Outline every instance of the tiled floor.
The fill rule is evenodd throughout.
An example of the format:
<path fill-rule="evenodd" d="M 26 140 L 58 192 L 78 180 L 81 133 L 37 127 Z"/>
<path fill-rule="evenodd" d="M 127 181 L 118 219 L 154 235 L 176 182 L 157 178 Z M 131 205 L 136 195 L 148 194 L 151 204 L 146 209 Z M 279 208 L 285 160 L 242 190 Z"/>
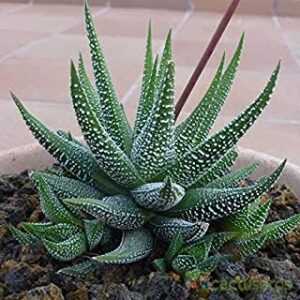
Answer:
<path fill-rule="evenodd" d="M 80 50 L 88 61 L 88 49 L 83 24 L 82 7 L 77 5 L 0 4 L 0 127 L 0 151 L 30 143 L 34 141 L 9 97 L 8 91 L 12 90 L 25 102 L 29 109 L 51 127 L 69 130 L 76 134 L 80 133 L 75 121 L 68 93 L 69 88 L 69 66 L 71 58 L 76 60 Z M 271 154 L 282 158 L 286 157 L 292 162 L 300 165 L 300 18 L 280 17 L 273 15 L 243 15 L 236 15 L 213 56 L 181 115 L 182 120 L 201 98 L 211 79 L 223 51 L 226 50 L 228 60 L 232 53 L 242 32 L 246 31 L 246 47 L 237 80 L 216 126 L 215 130 L 230 120 L 255 98 L 262 89 L 278 60 L 282 59 L 282 70 L 279 82 L 271 104 L 257 124 L 241 142 L 241 145 Z M 221 16 L 219 13 L 201 11 L 189 12 L 158 10 L 110 8 L 98 6 L 92 9 L 119 97 L 123 101 L 131 123 L 134 118 L 139 91 L 139 83 L 143 60 L 145 34 L 148 20 L 151 16 L 154 32 L 154 44 L 156 51 L 160 51 L 164 37 L 170 27 L 174 29 L 174 53 L 177 66 L 177 96 L 179 96 Z"/>

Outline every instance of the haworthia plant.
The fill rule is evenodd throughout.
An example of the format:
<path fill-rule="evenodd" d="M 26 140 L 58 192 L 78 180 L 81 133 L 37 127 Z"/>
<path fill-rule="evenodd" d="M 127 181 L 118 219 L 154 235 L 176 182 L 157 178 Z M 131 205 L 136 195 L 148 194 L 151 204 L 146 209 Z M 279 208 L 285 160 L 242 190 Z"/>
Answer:
<path fill-rule="evenodd" d="M 22 229 L 9 225 L 12 235 L 23 244 L 42 243 L 52 256 L 59 260 L 70 261 L 79 256 L 92 259 L 80 260 L 79 264 L 65 266 L 60 272 L 72 276 L 82 276 L 107 264 L 126 264 L 141 260 L 152 253 L 156 245 L 167 244 L 161 249 L 167 249 L 164 256 L 153 261 L 153 266 L 158 270 L 164 272 L 172 270 L 191 280 L 197 279 L 201 274 L 213 271 L 220 260 L 242 258 L 255 252 L 265 244 L 288 233 L 300 224 L 300 215 L 265 225 L 271 202 L 262 202 L 260 197 L 274 185 L 284 169 L 285 161 L 272 173 L 245 187 L 240 184 L 259 167 L 256 163 L 234 171 L 230 170 L 238 155 L 237 143 L 255 122 L 269 102 L 279 74 L 280 64 L 277 65 L 262 93 L 244 112 L 218 132 L 209 136 L 209 132 L 219 114 L 233 84 L 242 52 L 244 38 L 243 34 L 228 67 L 223 56 L 212 82 L 203 99 L 195 109 L 181 124 L 175 125 L 174 114 L 175 90 L 175 63 L 172 57 L 172 47 L 171 30 L 168 34 L 161 59 L 153 56 L 151 22 L 149 23 L 140 99 L 133 131 L 130 127 L 122 105 L 118 100 L 96 31 L 88 4 L 85 2 L 85 18 L 96 85 L 92 84 L 88 76 L 82 54 L 80 54 L 78 66 L 71 62 L 71 95 L 76 116 L 86 143 L 79 142 L 69 133 L 51 130 L 29 112 L 16 96 L 12 96 L 24 120 L 35 137 L 42 145 L 60 164 L 61 170 L 52 169 L 30 174 L 37 187 L 42 210 L 45 216 L 45 222 L 35 224 L 26 222 L 21 223 Z M 115 242 L 122 235 L 118 248 L 104 254 L 104 249 L 111 242 Z"/>

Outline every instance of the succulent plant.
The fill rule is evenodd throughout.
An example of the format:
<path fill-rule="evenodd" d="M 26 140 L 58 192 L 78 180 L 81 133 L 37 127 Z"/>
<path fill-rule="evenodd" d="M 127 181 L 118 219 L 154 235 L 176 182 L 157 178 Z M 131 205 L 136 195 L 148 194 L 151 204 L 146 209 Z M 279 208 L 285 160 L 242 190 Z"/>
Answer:
<path fill-rule="evenodd" d="M 236 144 L 253 124 L 268 104 L 278 76 L 280 63 L 276 67 L 263 91 L 247 109 L 217 133 L 208 135 L 225 101 L 235 78 L 243 46 L 243 34 L 231 60 L 226 68 L 224 54 L 208 91 L 193 112 L 180 124 L 175 124 L 174 112 L 175 86 L 175 66 L 172 56 L 171 30 L 167 37 L 161 59 L 152 57 L 151 24 L 149 26 L 140 99 L 133 131 L 128 123 L 122 105 L 118 100 L 95 29 L 89 7 L 85 3 L 85 17 L 96 87 L 90 82 L 81 54 L 78 67 L 71 63 L 71 94 L 74 108 L 86 145 L 75 139 L 70 133 L 50 130 L 29 112 L 14 94 L 12 96 L 23 118 L 37 140 L 58 162 L 62 168 L 30 173 L 37 187 L 42 210 L 48 221 L 44 223 L 22 223 L 23 231 L 10 225 L 12 234 L 22 243 L 31 244 L 42 242 L 51 255 L 61 261 L 70 261 L 84 254 L 90 259 L 63 269 L 59 272 L 71 275 L 83 275 L 104 264 L 128 264 L 142 259 L 151 254 L 160 241 L 168 247 L 164 257 L 155 259 L 153 263 L 156 269 L 163 271 L 173 270 L 190 279 L 195 279 L 203 272 L 211 272 L 221 259 L 240 259 L 255 252 L 267 242 L 280 237 L 292 230 L 300 223 L 300 214 L 285 220 L 265 225 L 271 201 L 262 202 L 261 197 L 276 182 L 283 170 L 285 161 L 272 173 L 246 186 L 241 186 L 241 182 L 257 169 L 257 163 L 235 171 L 230 170 L 238 155 Z M 118 237 L 118 233 L 122 234 L 120 245 L 110 252 L 102 253 Z M 96 251 L 100 254 L 91 254 Z"/>

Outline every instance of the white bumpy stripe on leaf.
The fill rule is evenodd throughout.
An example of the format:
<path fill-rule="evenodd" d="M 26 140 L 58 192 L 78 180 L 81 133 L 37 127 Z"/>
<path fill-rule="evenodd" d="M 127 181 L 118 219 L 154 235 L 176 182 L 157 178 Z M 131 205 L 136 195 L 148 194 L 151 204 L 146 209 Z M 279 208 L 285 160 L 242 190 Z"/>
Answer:
<path fill-rule="evenodd" d="M 164 211 L 169 209 L 178 204 L 185 194 L 185 190 L 180 185 L 174 184 L 170 178 L 166 178 L 165 182 L 161 182 L 145 184 L 131 191 L 131 193 L 137 204 L 147 209 L 158 211 Z"/>
<path fill-rule="evenodd" d="M 239 140 L 253 124 L 268 104 L 275 86 L 280 68 L 280 64 L 278 64 L 265 88 L 256 101 L 255 101 L 239 116 L 217 133 L 192 150 L 189 151 L 183 156 L 177 160 L 176 164 L 169 168 L 169 173 L 175 182 L 185 187 L 188 187 L 195 183 L 200 176 L 206 171 L 230 149 L 236 144 Z"/>
<path fill-rule="evenodd" d="M 140 260 L 145 257 L 149 255 L 153 249 L 153 240 L 151 235 L 148 230 L 143 228 L 135 230 L 123 232 L 122 240 L 118 248 L 112 251 L 102 255 L 91 258 L 100 263 L 115 264 L 128 264 Z"/>
<path fill-rule="evenodd" d="M 169 153 L 172 148 L 174 117 L 174 62 L 169 62 L 166 67 L 163 79 L 161 83 L 158 95 L 153 108 L 147 122 L 142 131 L 134 142 L 131 156 L 134 163 L 142 177 L 146 181 L 150 181 L 165 169 L 169 160 Z"/>
<path fill-rule="evenodd" d="M 123 151 L 128 154 L 130 153 L 132 138 L 130 129 L 124 112 L 117 98 L 116 94 L 108 69 L 97 35 L 89 8 L 87 2 L 85 2 L 85 18 L 92 60 L 97 90 L 100 99 L 101 107 L 101 119 L 106 129 L 110 136 Z"/>
<path fill-rule="evenodd" d="M 126 196 L 122 195 L 115 195 L 117 196 L 106 197 L 101 200 L 95 199 L 64 199 L 63 202 L 70 207 L 74 206 L 102 221 L 106 224 L 114 228 L 128 230 L 134 229 L 139 227 L 143 225 L 146 220 L 146 216 L 142 210 L 136 206 L 132 199 Z"/>
<path fill-rule="evenodd" d="M 134 188 L 142 183 L 133 164 L 126 155 L 113 140 L 103 127 L 94 113 L 89 103 L 83 90 L 74 65 L 72 62 L 71 67 L 71 93 L 73 101 L 73 105 L 76 113 L 77 119 L 85 139 L 90 148 L 90 149 L 100 166 L 106 173 L 112 179 L 119 184 L 127 188 Z"/>
<path fill-rule="evenodd" d="M 173 218 L 168 218 L 160 216 L 156 216 L 149 221 L 149 225 L 153 233 L 160 239 L 167 242 L 170 242 L 176 234 L 177 232 L 181 233 L 183 241 L 187 243 L 195 242 L 205 235 L 209 225 L 208 223 L 200 222 L 192 223 L 181 219 Z"/>
<path fill-rule="evenodd" d="M 281 174 L 286 162 L 285 160 L 272 174 L 259 180 L 252 186 L 243 188 L 221 189 L 196 189 L 187 191 L 186 195 L 178 205 L 166 212 L 170 216 L 175 216 L 192 222 L 199 221 L 209 221 L 221 218 L 230 215 L 239 211 L 246 207 L 249 204 L 254 201 L 269 189 L 277 180 Z"/>
<path fill-rule="evenodd" d="M 79 233 L 70 237 L 66 240 L 61 242 L 56 243 L 43 238 L 43 242 L 47 250 L 50 254 L 51 255 L 57 259 L 63 261 L 69 261 L 81 255 L 85 252 L 87 251 L 87 244 L 86 237 L 84 233 Z"/>
<path fill-rule="evenodd" d="M 79 228 L 75 225 L 64 223 L 57 224 L 49 223 L 31 223 L 23 222 L 22 225 L 23 227 L 26 231 L 40 239 L 46 239 L 55 242 L 60 242 L 67 239 L 71 236 L 80 232 Z"/>
<path fill-rule="evenodd" d="M 39 177 L 37 180 L 38 185 L 37 185 L 40 198 L 40 204 L 43 212 L 47 218 L 51 221 L 55 223 L 64 223 L 82 226 L 82 221 L 73 215 L 57 197 L 53 191 L 43 178 Z"/>
<path fill-rule="evenodd" d="M 121 193 L 122 189 L 108 177 L 100 168 L 88 149 L 70 141 L 44 126 L 39 120 L 29 113 L 15 95 L 11 94 L 11 95 L 17 106 L 23 118 L 34 136 L 39 142 L 51 155 L 57 159 L 59 163 L 77 178 L 86 182 L 91 182 L 95 179 L 106 189 L 104 190 L 110 193 Z"/>

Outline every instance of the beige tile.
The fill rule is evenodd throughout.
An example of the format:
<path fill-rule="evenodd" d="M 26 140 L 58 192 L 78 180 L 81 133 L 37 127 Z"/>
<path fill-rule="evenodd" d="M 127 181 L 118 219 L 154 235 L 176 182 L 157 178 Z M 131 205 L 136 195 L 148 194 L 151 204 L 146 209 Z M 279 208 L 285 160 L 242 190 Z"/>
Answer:
<path fill-rule="evenodd" d="M 20 14 L 9 15 L 5 15 L 1 16 L 0 21 L 0 29 L 4 30 L 15 31 L 21 31 L 38 32 L 51 33 L 66 30 L 77 24 L 78 22 L 76 18 L 69 16 L 53 16 L 31 15 L 24 15 L 20 13 Z"/>
<path fill-rule="evenodd" d="M 22 6 L 30 1 L 28 0 L 10 0 L 9 2 L 7 1 L 3 2 L 5 3 L 0 2 L 0 13 L 1 15 L 9 13 L 14 10 L 21 8 L 19 7 L 24 7 Z"/>
<path fill-rule="evenodd" d="M 38 41 L 29 47 L 23 49 L 14 56 L 19 59 L 53 59 L 58 60 L 62 59 L 68 61 L 71 59 L 77 59 L 80 50 L 86 57 L 89 53 L 87 37 L 79 35 L 72 35 L 58 34 L 56 35 L 52 35 Z"/>
<path fill-rule="evenodd" d="M 153 36 L 159 39 L 164 38 L 170 28 L 174 28 L 180 21 L 184 14 L 180 12 L 171 12 L 160 10 L 156 10 L 120 9 L 116 8 L 110 10 L 103 15 L 96 17 L 95 22 L 96 27 L 100 35 L 117 36 L 145 37 L 146 36 L 149 19 L 151 18 L 153 26 Z M 85 32 L 84 25 L 80 25 L 68 32 L 72 34 L 84 34 Z"/>
<path fill-rule="evenodd" d="M 43 35 L 44 34 L 33 32 L 26 32 L 14 31 L 14 32 L 6 30 L 0 30 L 0 40 L 3 41 L 0 45 L 0 59 L 2 58 L 1 57 L 15 51 L 21 47 L 23 47 L 27 45 L 31 42 L 42 37 Z"/>
<path fill-rule="evenodd" d="M 1 111 L 0 126 L 6 129 L 1 132 L 0 147 L 1 150 L 5 150 L 26 144 L 32 143 L 34 139 L 29 130 L 23 121 L 19 113 L 12 100 L 6 100 L 0 99 L 0 105 Z M 70 131 L 77 136 L 80 132 L 75 119 L 75 114 L 70 104 L 55 104 L 32 102 L 24 101 L 26 107 L 44 123 L 49 127 L 53 129 L 61 129 Z"/>
<path fill-rule="evenodd" d="M 241 60 L 240 69 L 251 70 L 266 72 L 274 67 L 280 59 L 287 72 L 292 73 L 298 73 L 299 69 L 294 58 L 287 47 L 283 44 L 274 47 L 272 44 L 268 45 L 264 43 L 259 44 L 258 42 L 254 43 L 251 39 L 248 38 L 245 45 Z M 174 56 L 178 65 L 194 67 L 199 61 L 207 46 L 207 43 L 200 41 L 180 39 L 177 39 L 174 44 Z M 237 43 L 228 43 L 220 42 L 214 52 L 209 61 L 208 66 L 213 67 L 217 66 L 225 50 L 228 63 L 231 58 L 237 46 Z"/>
<path fill-rule="evenodd" d="M 266 14 L 271 15 L 272 13 L 273 4 L 273 0 L 243 0 L 245 1 L 241 1 L 237 9 L 237 13 L 242 14 L 249 14 L 262 15 Z M 227 8 L 229 5 L 231 1 L 227 0 L 225 1 L 215 0 L 205 1 L 197 0 L 193 0 L 194 8 L 197 10 L 201 11 L 205 11 L 224 12 Z"/>
<path fill-rule="evenodd" d="M 229 58 L 235 49 L 243 31 L 246 33 L 245 40 L 245 49 L 242 58 L 241 68 L 259 70 L 267 70 L 275 64 L 281 58 L 284 65 L 291 72 L 299 72 L 299 69 L 294 58 L 286 44 L 285 39 L 272 20 L 272 18 L 260 16 L 241 16 L 236 16 L 226 30 L 220 42 L 217 47 L 211 60 L 221 55 L 225 50 Z M 207 46 L 210 39 L 219 21 L 217 14 L 198 14 L 193 15 L 192 17 L 179 32 L 175 44 L 175 57 L 180 65 L 194 66 L 198 61 Z M 265 34 L 257 35 L 257 28 L 263 28 Z M 212 64 L 216 65 L 217 61 Z"/>
<path fill-rule="evenodd" d="M 291 16 L 296 17 L 300 16 L 300 1 L 298 0 L 278 0 L 277 2 L 276 0 L 275 8 L 276 14 L 283 16 Z"/>
<path fill-rule="evenodd" d="M 22 10 L 18 11 L 14 13 L 15 15 L 32 16 L 34 17 L 39 16 L 50 17 L 48 16 L 61 17 L 81 17 L 83 20 L 83 4 L 82 6 L 83 1 L 80 2 L 80 5 L 67 5 L 63 2 L 62 4 L 61 0 L 59 5 L 53 5 L 53 0 L 50 1 L 48 0 L 43 4 L 37 4 L 36 0 L 34 4 L 29 6 Z"/>
<path fill-rule="evenodd" d="M 46 101 L 62 101 L 66 102 L 68 95 L 69 69 L 69 62 L 60 60 L 48 59 L 50 60 L 40 59 L 9 59 L 2 63 L 1 62 L 0 75 L 0 97 L 7 98 L 7 94 L 9 90 L 13 91 L 23 99 L 30 99 Z"/>
<path fill-rule="evenodd" d="M 82 5 L 83 1 L 81 0 L 33 0 L 33 3 L 40 4 L 47 4 L 52 3 L 50 4 L 55 4 L 76 5 Z M 90 0 L 88 1 L 90 5 L 105 5 L 109 4 L 109 0 Z"/>
<path fill-rule="evenodd" d="M 0 73 L 0 97 L 6 98 L 9 90 L 13 90 L 21 97 L 25 99 L 59 102 L 69 102 L 69 60 L 41 59 L 22 59 L 14 60 L 10 59 L 1 64 Z M 109 64 L 113 81 L 115 84 L 118 96 L 122 97 L 139 75 L 140 73 L 140 68 L 124 64 L 117 61 Z"/>
<path fill-rule="evenodd" d="M 170 0 L 151 0 L 153 1 L 145 0 L 111 0 L 110 3 L 113 7 L 140 8 L 152 8 L 159 9 L 180 10 L 187 10 L 191 8 L 191 2 L 188 0 L 182 0 L 178 1 Z"/>

